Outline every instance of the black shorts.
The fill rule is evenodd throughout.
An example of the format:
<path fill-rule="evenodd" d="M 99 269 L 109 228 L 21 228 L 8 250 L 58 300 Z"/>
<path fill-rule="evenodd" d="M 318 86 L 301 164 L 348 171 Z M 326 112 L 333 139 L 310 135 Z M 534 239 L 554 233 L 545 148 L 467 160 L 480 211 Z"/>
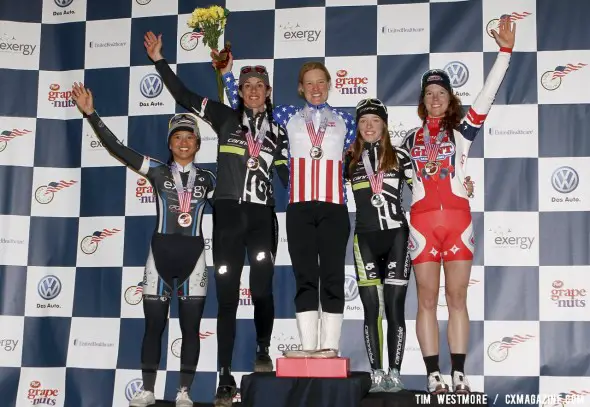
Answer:
<path fill-rule="evenodd" d="M 355 233 L 353 246 L 354 254 L 354 261 L 357 280 L 359 286 L 368 286 L 384 284 L 401 285 L 407 285 L 410 277 L 411 262 L 408 250 L 408 242 L 409 230 L 407 226 L 394 229 L 362 233 Z"/>

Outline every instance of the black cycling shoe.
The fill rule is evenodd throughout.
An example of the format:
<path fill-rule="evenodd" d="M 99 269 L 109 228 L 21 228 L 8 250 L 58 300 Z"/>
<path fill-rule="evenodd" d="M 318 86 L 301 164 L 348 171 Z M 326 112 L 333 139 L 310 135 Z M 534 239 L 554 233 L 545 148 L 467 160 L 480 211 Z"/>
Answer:
<path fill-rule="evenodd" d="M 233 404 L 233 399 L 237 393 L 237 389 L 236 385 L 221 385 L 218 386 L 214 402 L 214 407 L 231 407 Z"/>
<path fill-rule="evenodd" d="M 254 371 L 255 372 L 272 372 L 273 370 L 273 363 L 271 357 L 267 354 L 269 353 L 257 353 L 255 362 Z"/>

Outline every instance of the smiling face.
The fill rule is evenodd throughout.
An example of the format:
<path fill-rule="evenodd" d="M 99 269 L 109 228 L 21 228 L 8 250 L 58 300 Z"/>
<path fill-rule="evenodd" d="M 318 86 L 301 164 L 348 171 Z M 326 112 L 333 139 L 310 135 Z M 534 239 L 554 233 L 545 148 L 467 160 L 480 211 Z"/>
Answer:
<path fill-rule="evenodd" d="M 298 88 L 299 92 L 304 96 L 307 102 L 313 105 L 319 105 L 324 103 L 328 100 L 329 81 L 325 73 L 322 69 L 311 69 L 304 74 L 301 82 L 299 83 Z"/>
<path fill-rule="evenodd" d="M 261 110 L 265 103 L 267 97 L 270 97 L 271 92 L 271 88 L 266 86 L 264 82 L 260 79 L 256 77 L 251 77 L 244 83 L 239 91 L 239 95 L 243 98 L 245 106 L 250 109 L 257 111 Z"/>
<path fill-rule="evenodd" d="M 426 87 L 424 95 L 424 104 L 429 116 L 434 118 L 443 117 L 445 114 L 449 105 L 450 97 L 449 92 L 445 88 L 439 85 L 433 84 Z"/>
<path fill-rule="evenodd" d="M 372 143 L 379 140 L 382 137 L 385 124 L 383 120 L 380 116 L 373 114 L 365 114 L 359 119 L 358 124 L 358 128 L 362 139 L 366 142 Z"/>
<path fill-rule="evenodd" d="M 176 162 L 184 163 L 193 161 L 195 156 L 199 149 L 200 145 L 200 141 L 194 133 L 186 130 L 178 130 L 169 138 L 169 147 Z"/>

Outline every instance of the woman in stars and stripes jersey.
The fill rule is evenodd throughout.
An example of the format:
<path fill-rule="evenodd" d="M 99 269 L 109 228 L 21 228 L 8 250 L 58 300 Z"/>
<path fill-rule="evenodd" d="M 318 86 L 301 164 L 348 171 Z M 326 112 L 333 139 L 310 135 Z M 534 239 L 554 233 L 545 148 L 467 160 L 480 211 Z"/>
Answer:
<path fill-rule="evenodd" d="M 327 104 L 331 77 L 325 66 L 317 62 L 310 62 L 303 65 L 299 72 L 298 93 L 306 100 L 303 106 L 278 105 L 273 108 L 274 119 L 287 131 L 289 143 L 289 201 L 286 212 L 286 225 L 289 251 L 296 281 L 296 291 L 295 300 L 297 325 L 303 350 L 284 354 L 289 357 L 336 357 L 338 353 L 345 299 L 344 288 L 346 246 L 350 232 L 350 225 L 344 187 L 343 165 L 344 153 L 353 141 L 356 130 L 355 121 L 351 115 Z M 224 80 L 231 99 L 238 91 L 231 70 L 230 64 L 224 74 Z M 321 332 L 318 332 L 318 321 L 321 318 Z M 318 310 L 321 303 L 321 317 Z"/>
<path fill-rule="evenodd" d="M 515 39 L 515 27 L 508 16 L 503 16 L 499 24 L 499 31 L 492 31 L 499 48 L 499 53 L 482 89 L 464 118 L 462 113 L 460 100 L 453 94 L 449 77 L 444 70 L 430 70 L 422 76 L 418 113 L 423 122 L 422 127 L 409 132 L 402 146 L 411 157 L 414 171 L 412 183 L 412 201 L 410 211 L 410 234 L 409 249 L 416 275 L 418 298 L 418 311 L 416 319 L 416 330 L 427 371 L 427 387 L 430 392 L 448 392 L 450 387 L 443 381 L 438 362 L 439 335 L 436 314 L 442 260 L 445 274 L 445 288 L 449 314 L 448 337 L 452 366 L 451 375 L 453 392 L 470 392 L 470 386 L 464 375 L 464 365 L 468 346 L 469 322 L 466 300 L 475 244 L 470 209 L 464 185 L 466 162 L 469 150 L 491 107 L 508 68 Z"/>

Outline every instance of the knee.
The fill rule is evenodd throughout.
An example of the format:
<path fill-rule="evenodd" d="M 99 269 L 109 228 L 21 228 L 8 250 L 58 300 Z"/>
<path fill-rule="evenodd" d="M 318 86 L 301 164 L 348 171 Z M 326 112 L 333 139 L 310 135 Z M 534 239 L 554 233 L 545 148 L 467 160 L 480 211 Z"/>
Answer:
<path fill-rule="evenodd" d="M 446 286 L 445 293 L 449 312 L 458 312 L 466 310 L 467 291 L 467 287 L 458 287 L 454 288 Z"/>
<path fill-rule="evenodd" d="M 419 287 L 418 292 L 418 306 L 420 310 L 431 312 L 436 312 L 437 307 L 438 303 L 438 287 L 434 288 L 435 287 Z"/>

